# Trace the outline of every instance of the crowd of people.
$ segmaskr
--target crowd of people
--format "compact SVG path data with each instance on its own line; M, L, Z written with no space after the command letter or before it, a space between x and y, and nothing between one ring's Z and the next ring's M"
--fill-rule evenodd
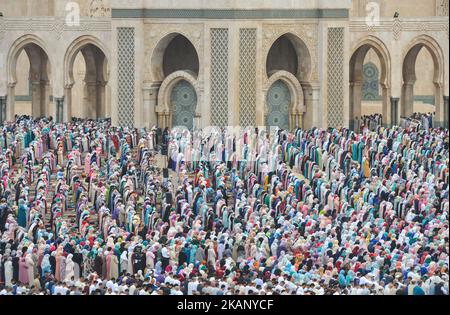
M374 131L376 130L378 126L382 126L383 125L383 121L382 116L381 114L375 113L376 114L365 115L361 116L361 119L356 118L355 120L356 126L355 125L357 131L363 132L365 128L371 130L369 131Z
M13 122L5 123L0 138L0 295L389 295L448 295L449 267L449 130L441 128L377 127L357 133L345 128L338 128L267 132L258 128L232 129L220 128L190 132L181 128L167 129L161 135L156 128L144 129L112 127L109 121L77 120L66 123L56 123L51 120L20 117Z
M405 128L408 127L410 128L423 129L427 130L434 127L434 114L432 113L412 113L414 114L409 117L403 117L400 125Z

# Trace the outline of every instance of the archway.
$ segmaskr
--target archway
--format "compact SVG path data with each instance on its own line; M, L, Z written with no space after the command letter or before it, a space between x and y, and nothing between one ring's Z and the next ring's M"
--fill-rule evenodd
M161 128L179 126L184 126L191 130L199 126L199 120L201 116L198 110L199 97L201 96L197 81L194 76L194 73L186 71L176 71L165 78L160 87L158 93L158 104L161 104L157 112L158 116L158 124Z
M189 39L181 33L172 33L163 37L156 46L152 54L151 61L152 76L157 82L161 82L158 91L158 104L156 109L158 120L157 125L162 128L178 125L186 126L189 129L195 128L198 124L200 116L197 106L200 102L201 95L197 81L200 65L197 50Z
M307 113L306 109L303 89L308 89L311 72L311 57L308 49L306 45L300 38L295 35L290 33L286 33L277 38L270 48L266 58L266 75L269 78L265 87L265 114L264 121L268 127L279 127L282 129L293 129L298 127L303 128L306 121L312 121L311 117L305 117Z
M350 82L349 87L349 116L350 128L354 130L358 130L361 123L361 117L367 114L382 114L382 120L384 125L389 125L395 122L397 114L391 111L391 106L389 100L390 78L390 59L388 51L384 44L376 38L371 37L362 40L356 46L350 60L349 69ZM363 109L363 100L365 104Z
M188 38L182 34L178 33L170 33L161 39L156 46L152 54L151 63L152 74L154 79L161 82L170 74L177 71L188 71L192 73L197 77L199 72L199 60L196 48Z
M79 118L92 118L90 119L104 118L108 116L106 94L106 90L108 79L108 67L106 54L106 50L97 39L89 37L83 37L76 40L70 45L65 57L65 99L66 105L63 111L63 120L66 121L74 117Z
M38 38L32 35L27 35L17 40L12 46L8 55L8 81L9 79L8 102L6 113L7 119L12 120L15 114L29 114L36 118L49 115L50 111L49 106L50 106L51 84L50 80L51 76L51 69L49 56L42 41ZM24 85L29 87L29 91L27 95L20 93L16 96L16 86L19 79L23 81L25 77L27 82L19 82L19 86ZM16 107L16 102L22 102L25 108L19 111ZM24 66L28 74L24 75Z
M414 113L415 85L417 79L416 74L418 57L421 55L432 59L433 73L429 79L431 79L434 99L434 107L435 115L434 120L437 125L442 124L445 119L443 107L443 66L444 62L442 52L438 44L429 36L421 36L412 41L413 42L409 45L404 57L402 71L403 77L403 81L401 103L401 115L404 117L409 117ZM421 112L430 112L426 109L421 111L418 106L417 110ZM424 48L428 53L424 53Z

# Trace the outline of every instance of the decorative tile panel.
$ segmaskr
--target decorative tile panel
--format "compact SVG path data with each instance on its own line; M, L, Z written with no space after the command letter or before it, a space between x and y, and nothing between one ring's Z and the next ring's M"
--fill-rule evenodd
M328 28L327 48L327 58L328 62L327 69L327 97L328 117L327 125L330 127L339 127L343 126L344 89L344 28L341 27L337 28Z
M279 127L280 129L289 130L289 108L291 101L291 97L289 89L285 82L281 80L277 80L270 88L267 93L266 100L268 107L268 112L266 124L270 131L270 127Z
M120 27L117 29L118 33L118 117L119 125L131 127L134 125L134 110L135 88L135 29L131 27Z
M371 62L367 62L369 63L364 64L363 69L363 100L380 100L381 98L379 91L379 71L376 65Z
M256 126L256 29L252 28L240 29L239 36L239 100L240 108L239 119L241 127Z
M211 122L212 126L218 126L222 127L228 125L228 64L228 29L222 28L213 28L211 31L211 104Z
M195 114L195 110L197 105L197 97L196 92L194 88L187 80L182 80L176 83L171 92L171 102L173 114L173 118L172 127L185 127L190 130L192 130L194 121Z

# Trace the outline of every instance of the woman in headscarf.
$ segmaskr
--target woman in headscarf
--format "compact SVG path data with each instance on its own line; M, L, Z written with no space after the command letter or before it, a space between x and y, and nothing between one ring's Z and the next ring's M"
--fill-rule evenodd
M54 275L56 280L59 281L61 281L61 257L62 255L58 252L60 251L56 251L51 254L54 255L56 263L55 267L55 271Z
M153 269L154 267L155 254L153 252L152 248L147 248L146 253L146 263L147 271Z
M341 288L345 288L347 286L347 282L345 274L345 272L346 271L342 270L339 272L339 276L338 278L339 284Z
M20 257L19 262L19 274L18 279L20 283L24 284L28 284L29 282L28 266L27 264L26 257L26 253L25 253Z
M21 198L19 201L18 211L17 220L18 225L24 228L26 228L27 224L27 211L28 211L27 207L25 203L25 200Z
M64 281L70 281L75 275L74 269L75 265L72 259L74 255L70 254L69 254L66 259L65 270L65 274Z
M119 276L119 263L117 255L113 252L111 254L110 260L109 275L109 279L117 279Z
M127 272L128 268L128 254L127 250L125 250L121 253L120 260L120 273Z
M94 260L94 270L100 278L102 276L103 264L102 253L102 249L100 248L97 253Z
M50 255L49 260L49 261L51 268L51 273L52 275L56 275L57 262L56 259L56 251L53 250ZM52 246L51 249L52 250Z
M44 277L46 272L51 273L52 273L50 261L50 256L49 254L45 254L42 260L41 265L41 276Z
M60 277L61 281L63 281L65 280L66 266L66 256L63 254L61 254L60 259Z
M94 270L94 253L93 251L89 251L87 248L82 251L83 259L83 277L87 279Z
M5 278L4 277L5 285L6 287L10 287L12 286L13 272L14 272L13 269L12 258L10 257L8 257L5 262L4 264L4 268Z
M216 253L214 249L213 244L211 243L208 250L207 255L208 253L207 263L209 266L213 266L215 269L216 261Z

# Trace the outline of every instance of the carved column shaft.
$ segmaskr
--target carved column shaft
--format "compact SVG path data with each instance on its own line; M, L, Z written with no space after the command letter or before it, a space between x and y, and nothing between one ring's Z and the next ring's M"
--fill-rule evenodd
M0 123L3 123L6 119L6 115L7 101L7 97L6 95L4 96L0 96Z

